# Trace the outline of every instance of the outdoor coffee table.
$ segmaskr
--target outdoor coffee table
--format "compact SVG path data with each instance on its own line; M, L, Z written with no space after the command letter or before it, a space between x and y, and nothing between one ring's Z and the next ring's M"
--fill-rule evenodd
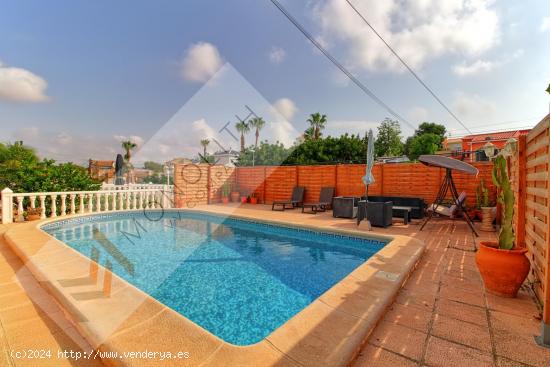
M395 214L399 214L395 216L401 216L402 213L404 220L404 224L407 225L410 219L410 213L412 209L412 207L402 206L393 206L392 208L392 212Z

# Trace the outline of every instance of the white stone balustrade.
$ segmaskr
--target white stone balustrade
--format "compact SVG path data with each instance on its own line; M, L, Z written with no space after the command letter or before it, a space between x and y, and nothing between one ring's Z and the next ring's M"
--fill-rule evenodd
M126 189L107 189L96 191L50 192L28 193L14 193L8 187L1 191L2 205L2 223L10 223L14 221L24 221L24 213L27 208L41 208L40 219L60 217L73 214L94 213L114 211L122 211L146 209L173 208L174 190L173 185L123 185Z

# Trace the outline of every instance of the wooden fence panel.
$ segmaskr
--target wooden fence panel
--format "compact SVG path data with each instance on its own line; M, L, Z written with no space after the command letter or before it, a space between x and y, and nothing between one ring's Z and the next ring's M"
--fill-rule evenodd
M264 201L264 197L266 174L264 167L239 167L237 170L236 180L237 178L237 190L240 191L241 195L248 195L255 194L258 199L260 203Z
M549 213L550 207L549 199L550 189L548 182L550 155L549 147L550 137L550 114L527 134L525 150L525 168L523 173L525 182L525 205L524 209L525 227L524 237L531 263L531 270L528 278L533 284L535 293L541 302L545 304L543 317L546 323L550 323L550 288L549 275L550 257L548 251L548 246L550 239L550 217ZM521 210L519 203L517 208Z
M332 165L325 166L297 166L298 186L302 186L306 187L305 198L305 202L315 202L319 201L319 196L322 187L336 187L336 166Z
M285 200L290 198L294 187L298 182L298 178L297 176L298 170L296 166L281 166L279 167L265 167L266 176L265 187L265 202L269 204L276 200ZM256 169L260 169L262 167L256 167Z

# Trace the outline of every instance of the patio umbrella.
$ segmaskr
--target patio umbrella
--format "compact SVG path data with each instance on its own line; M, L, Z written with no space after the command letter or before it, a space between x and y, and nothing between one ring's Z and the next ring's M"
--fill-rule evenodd
M362 177L362 180L366 187L366 195L368 201L368 186L376 181L375 180L372 171L374 163L374 142L372 129L370 129L368 133L368 141L367 154L366 171L365 176Z

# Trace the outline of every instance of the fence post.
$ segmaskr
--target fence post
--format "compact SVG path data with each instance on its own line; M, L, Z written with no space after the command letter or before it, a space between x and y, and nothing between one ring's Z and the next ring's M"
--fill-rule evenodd
M12 197L13 191L10 189L6 187L1 191L2 205L2 222L3 224L12 223L13 221L13 201Z
M525 223L526 219L525 215L526 209L527 184L526 179L527 172L526 161L526 135L521 135L518 140L517 171L515 172L516 176L518 192L518 198L517 207L518 211L517 216L516 238L517 244L522 247L526 247L525 240Z

